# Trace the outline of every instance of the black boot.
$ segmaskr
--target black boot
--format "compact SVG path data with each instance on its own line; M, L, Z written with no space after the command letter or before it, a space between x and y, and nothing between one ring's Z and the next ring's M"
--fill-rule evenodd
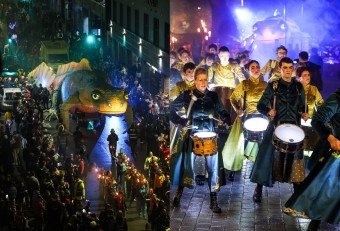
M309 224L307 230L308 231L317 231L319 228L321 221L319 220L312 220Z
M263 186L261 184L257 184L257 185L254 191L253 197L253 201L259 203L261 202L262 198L262 190Z
M181 195L182 197L183 189L185 187L181 186L178 186L178 188L173 198L173 205L174 207L178 207L180 203Z
M210 209L212 209L214 213L221 213L221 209L218 205L217 198L217 193L215 192L211 192L210 195Z
M232 182L234 181L234 179L235 171L230 171L229 173L228 180Z

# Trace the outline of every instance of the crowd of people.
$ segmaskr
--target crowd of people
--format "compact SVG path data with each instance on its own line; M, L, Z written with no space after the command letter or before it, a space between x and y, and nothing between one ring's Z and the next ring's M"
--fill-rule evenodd
M339 110L339 101L335 94L331 95L332 103L325 104L320 93L323 89L321 66L310 61L308 52L300 51L298 60L288 59L288 50L282 45L276 49L276 59L270 59L261 70L259 61L249 59L249 51L241 51L231 58L229 49L222 45L218 50L216 44L211 44L202 60L196 65L190 51L182 47L176 52L170 54L171 75L170 106L170 119L179 134L171 134L173 143L170 170L172 184L179 186L171 201L174 207L180 206L180 200L184 187L192 188L200 183L196 159L204 157L203 174L207 176L210 193L210 207L215 214L221 212L217 202L216 194L226 179L233 181L235 173L242 169L244 157L254 162L250 178L251 182L256 183L253 198L254 203L261 203L263 186L273 187L274 182L293 183L294 195L286 204L295 207L285 210L288 215L313 219L308 230L317 230L320 220L335 223L339 223L339 213L331 209L326 209L333 214L331 219L326 213L319 212L325 207L316 208L318 214L313 213L315 209L302 207L303 195L311 191L313 186L325 178L320 173L330 170L326 166L322 170L310 167L311 173L306 179L305 174L304 158L307 156L314 160L322 157L337 156L339 151L339 139L337 117ZM222 124L229 132L226 142L222 144L220 153L218 132L214 129ZM320 153L319 148L332 146L332 151ZM220 173L221 166L230 172L227 178ZM313 60L317 60L316 48L312 49ZM330 121L331 129L320 125ZM330 157L329 163L323 164L328 166L336 162ZM335 181L336 174L328 177Z
M169 190L170 186L169 169L169 139L167 135L169 132L168 119L169 107L167 101L167 95L161 90L154 96L149 92L145 91L139 82L137 78L133 81L128 81L132 85L123 86L130 92L129 97L137 119L130 127L127 131L129 135L129 144L131 148L131 156L136 160L142 154L138 147L145 147L148 156L142 157L143 161L145 158L144 169L137 170L134 163L132 163L127 154L123 152L123 148L118 148L117 143L119 139L113 128L107 138L111 155L111 169L106 171L102 169L99 178L103 187L103 195L107 204L116 204L118 200L124 215L128 207L135 199L139 216L145 218L149 222L151 230L164 230L170 226L169 214ZM137 77L132 73L130 76L123 74L123 78ZM122 72L115 71L115 78ZM121 201L116 199L121 197ZM117 83L121 81L113 81ZM120 189L119 193L116 192Z
M137 148L139 139L149 155L155 152L155 157L151 159L144 169L137 170L132 163L122 151L115 150L117 157L112 161L112 165L117 164L120 174L120 178L110 177L110 170L104 174L108 182L117 182L115 190L106 191L106 209L98 215L90 211L90 202L86 200L86 190L85 180L89 171L97 170L90 159L89 151L84 143L85 138L78 125L73 133L66 130L62 120L58 119L56 126L51 128L49 123L44 120L44 112L51 107L51 95L48 89L36 84L33 79L22 78L10 79L1 79L1 87L21 87L23 95L4 116L1 126L0 144L1 162L1 214L7 219L1 219L1 227L10 230L109 230L113 227L121 227L121 230L127 230L126 213L127 208L126 203L136 201L138 213L151 225L151 230L166 230L169 226L168 190L169 174L168 160L169 162L168 137L169 129L167 125L168 110L167 95L161 90L154 95L144 89L134 74L128 75L123 74L115 76L118 83L126 81L127 85L117 86L126 88L131 94L130 103L134 105L134 113L136 120L128 132L131 137L129 144L132 149L134 157L143 155ZM113 184L107 184L106 190ZM136 81L129 81L132 77Z

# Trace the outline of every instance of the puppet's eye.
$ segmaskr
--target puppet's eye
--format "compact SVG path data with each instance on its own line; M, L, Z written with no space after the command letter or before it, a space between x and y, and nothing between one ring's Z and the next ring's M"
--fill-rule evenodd
M98 101L99 100L101 95L99 91L95 90L97 91L93 91L91 95L92 99L96 101Z

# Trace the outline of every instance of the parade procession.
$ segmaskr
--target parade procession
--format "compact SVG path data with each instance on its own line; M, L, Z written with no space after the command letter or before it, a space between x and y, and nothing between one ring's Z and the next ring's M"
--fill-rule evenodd
M291 40L287 31L294 30L292 24L301 25L297 22L287 20L277 12L262 21L254 22L252 40L245 36L238 40L229 38L238 33L227 27L229 34L223 31L223 23L236 23L237 29L244 28L244 24L249 14L237 15L247 9L246 4L236 9L233 20L221 17L222 10L201 3L196 15L192 15L174 3L171 17L174 25L172 32L170 60L171 69L170 88L170 172L172 213L170 221L172 230L338 230L340 214L338 208L339 177L337 160L339 156L339 146L338 121L340 105L339 88L339 78L331 79L327 74L324 63L316 46L303 44L298 36ZM182 27L178 17L187 16L186 22L192 23L188 28ZM234 4L229 4L224 14L229 11L233 12ZM287 27L276 28L274 21ZM222 34L228 38L223 40ZM207 13L210 9L212 14Z
M252 231L340 231L340 35L339 31L340 1L336 0L144 0L0 0L0 230L7 231Z

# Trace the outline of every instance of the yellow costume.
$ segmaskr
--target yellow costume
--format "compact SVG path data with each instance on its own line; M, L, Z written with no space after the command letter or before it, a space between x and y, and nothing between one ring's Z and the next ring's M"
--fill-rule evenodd
M224 147L222 153L224 166L227 170L236 171L240 170L242 168L244 156L247 156L248 160L255 161L258 150L259 144L255 142L248 141L246 147L244 147L245 141L243 133L242 121L242 117L237 117L234 123ZM245 116L253 114L260 114L257 109L257 104L261 97L267 85L267 83L260 79L251 76L248 80L243 81L238 85L234 91L231 96L230 101L235 111L244 108L248 109L244 112ZM242 103L238 104L240 100ZM246 97L244 97L246 91ZM245 106L242 105L245 103Z
M311 119L313 115L316 108L320 107L324 102L324 101L321 95L316 86L315 86L308 84L304 86L308 108L308 114ZM304 146L304 155L307 156L311 156L316 144L317 144L319 140L319 136L318 135L311 126L301 126L305 133ZM301 124L304 125L304 123Z
M163 183L165 180L165 176L166 175L162 174L161 175L155 174L154 181L154 189L157 189L162 188L163 184Z
M205 59L203 58L197 66L197 68L202 67L206 65Z
M260 114L257 110L257 104L261 97L267 85L267 83L263 81L258 78L255 78L251 76L249 79L242 82L236 88L232 94L230 100L233 107L235 111L239 110L240 108L240 104L239 106L238 102L241 98L243 101L245 91L247 92L246 95L246 101L245 108L248 108L244 115L251 114Z
M305 86L304 87L304 88L307 100L308 108L308 114L310 118L312 118L314 111L315 106L317 107L321 106L324 102L324 101L321 95L316 86L313 86L309 84Z
M184 64L183 62L176 61L171 67L176 69L181 72L182 72L182 71Z
M261 77L262 81L266 73L270 73L268 75L268 82L271 82L277 80L281 77L281 75L279 67L279 60L272 60L270 59L261 70Z
M175 98L186 90L191 90L195 89L195 82L193 81L190 82L185 79L186 80L181 81L176 83L172 89L170 91L170 100L174 100Z
M276 81L281 78L281 74L280 70L279 65L280 60L271 60L271 58L261 70L261 79L264 80L264 77L266 73L270 73L268 75L268 82L271 82ZM296 75L296 71L294 69L292 76L293 77L297 76Z
M215 84L215 90L220 97L222 103L225 108L230 114L231 119L231 123L233 123L236 117L236 115L232 109L230 101L230 97L238 82L240 82L246 79L243 74L241 69L238 64L230 63L223 67L220 62L212 65L208 70L208 79L209 83Z
M239 82L240 82L246 79L243 74L241 68L236 64L229 63L228 65L224 66L223 67L220 63L216 63L211 66L208 71L208 81L211 82L214 76L214 82L213 82L216 86L217 87L224 87L235 88L236 86L235 79L237 78Z

